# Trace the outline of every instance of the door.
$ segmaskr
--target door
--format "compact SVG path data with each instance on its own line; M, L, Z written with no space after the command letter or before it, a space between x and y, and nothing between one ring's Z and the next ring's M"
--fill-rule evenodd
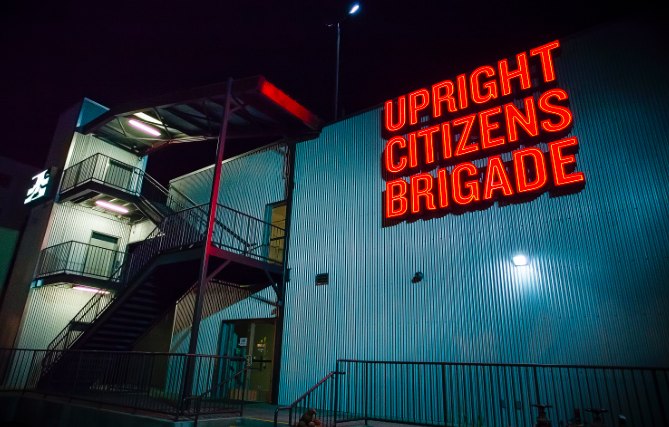
M286 201L276 203L267 205L265 214L268 225L266 233L266 250L265 255L268 261L279 264L283 263L283 258L285 243L286 214L287 212Z
M229 386L221 386L219 390L235 399L250 401L265 402L271 402L273 364L275 323L273 319L225 321L222 324L219 346L219 354L229 356L246 358L247 368L244 375L234 375L243 370L243 367L233 364L229 364L219 371L220 384L229 384Z
M116 237L93 231L89 240L89 245L87 248L84 266L84 273L88 275L100 278L109 278L118 266L120 260L117 260L118 256L118 238Z
M105 184L123 190L132 192L132 186L134 167L112 159L108 159L107 169L105 173Z

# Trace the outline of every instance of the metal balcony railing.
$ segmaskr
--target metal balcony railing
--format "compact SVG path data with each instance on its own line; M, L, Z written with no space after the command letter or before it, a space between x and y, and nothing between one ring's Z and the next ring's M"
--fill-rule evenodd
M186 196L175 189L169 191L149 175L140 169L102 154L96 154L71 166L64 171L60 192L63 193L90 182L97 183L121 191L151 204L152 208L158 211L163 217L175 212L192 207L196 204Z
M107 281L118 282L122 276L120 268L126 253L75 241L69 241L48 247L41 251L36 271L35 277L40 278L60 274L74 274Z
M102 154L96 154L71 166L64 171L61 186L61 193L88 182L95 182L133 194L139 194L142 184L141 170Z

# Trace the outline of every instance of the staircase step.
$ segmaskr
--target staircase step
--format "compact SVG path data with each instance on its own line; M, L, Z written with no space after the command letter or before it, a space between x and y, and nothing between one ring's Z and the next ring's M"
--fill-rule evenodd
M114 317L127 318L140 318L153 319L159 314L159 310L147 311L128 310L124 306L123 309L119 309L114 313Z

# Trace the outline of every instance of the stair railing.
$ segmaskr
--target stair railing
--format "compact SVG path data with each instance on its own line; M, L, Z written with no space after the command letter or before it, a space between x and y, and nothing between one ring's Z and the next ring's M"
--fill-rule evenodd
M84 333L87 325L94 323L100 316L123 292L134 277L158 254L185 247L202 242L206 235L208 215L206 205L199 205L173 214L167 217L128 255L119 269L123 274L117 290L113 295L100 293L91 298L49 345L48 350L66 350ZM284 230L224 205L219 205L218 213L223 212L223 215L217 215L214 238L211 244L248 256L269 262L274 262L266 253L258 253L258 248L270 247L272 240L266 238L274 232L280 233L281 237L273 241L284 240ZM223 221L231 215L234 219L232 228ZM45 364L51 365L58 360L47 356ZM237 227L242 227L245 237L233 230ZM265 238L268 243L261 243ZM111 277L116 277L116 271Z
M237 412L241 415L243 412L244 399L247 391L245 386L247 377L249 372L252 368L252 364L244 363L243 367L224 380L199 395L186 397L182 401L182 413L185 415L189 414L194 417L194 426L197 426L198 420L200 415L214 414L225 412ZM231 395L235 385L240 385L241 391L240 395L234 397L229 395ZM245 358L241 360L245 363ZM230 361L236 360L231 358Z
M79 336L84 332L84 325L94 323L98 318L112 302L116 300L136 273L140 271L151 259L161 251L171 247L170 245L194 243L199 239L195 231L178 233L178 237L170 240L164 239L164 232L157 226L151 234L127 257L125 262L113 273L112 277L120 276L121 271L125 271L116 293L112 294L102 292L93 296L48 346L48 350L64 350L74 343ZM191 209L174 214L175 217L184 217L197 208ZM50 365L57 361L52 357L47 357L45 364ZM170 227L174 228L178 221L170 221ZM182 220L177 223L185 227L187 222ZM76 336L72 337L72 332L79 332ZM74 331L73 326L77 326L80 330Z
M314 410L313 416L317 417L324 426L334 426L336 422L337 392L337 384L338 376L346 372L332 371L302 395L289 405L276 408L274 416L274 427L279 426L279 413L282 411L288 411L288 427L296 426L301 416L310 411Z
M212 244L217 247L262 261L280 265L283 261L283 250L285 238L285 230L282 228L227 206L219 204L217 209L216 222L212 239Z

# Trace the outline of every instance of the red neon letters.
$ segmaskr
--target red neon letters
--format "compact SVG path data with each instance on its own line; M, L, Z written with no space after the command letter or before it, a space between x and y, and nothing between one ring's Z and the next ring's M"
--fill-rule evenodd
M569 94L559 87L545 88L544 84L557 80L554 58L561 43L554 41L516 55L512 60L502 59L494 66L484 65L467 74L460 74L453 80L445 80L386 102L384 106L384 129L388 138L383 157L384 169L388 175L384 200L385 218L399 220L426 213L469 208L516 196L538 194L551 188L575 188L585 183L585 173L576 171L576 158L579 142L575 136L554 140L558 135L566 135L573 123L573 115L569 107ZM545 142L544 150L533 144ZM531 88L535 94L527 93Z

